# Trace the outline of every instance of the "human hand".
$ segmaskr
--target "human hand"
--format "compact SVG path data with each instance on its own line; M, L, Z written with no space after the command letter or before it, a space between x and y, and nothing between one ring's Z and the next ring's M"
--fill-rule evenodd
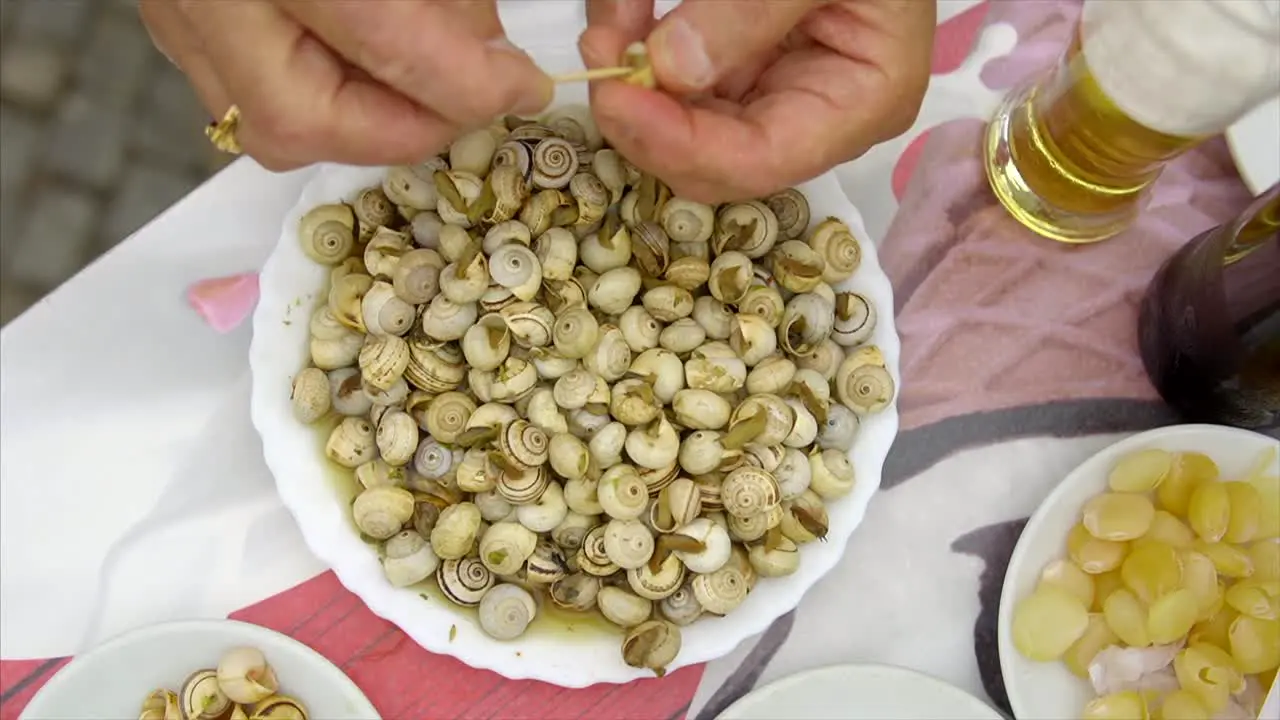
M615 66L628 43L645 40L660 92L616 81L594 82L590 93L597 124L613 146L638 167L665 180L674 193L707 203L764 196L818 175L911 128L929 79L936 6L929 0L686 0L658 22L653 18L653 0L588 0L588 26L579 43L587 67Z
M202 103L218 119L234 104L241 110L237 138L245 151L269 169L281 171L320 161L365 165L410 164L431 156L464 131L487 124L504 113L537 113L553 98L552 81L525 55L506 41L494 0L399 0L392 2L364 2L348 0L140 0L140 13L156 45L187 75Z

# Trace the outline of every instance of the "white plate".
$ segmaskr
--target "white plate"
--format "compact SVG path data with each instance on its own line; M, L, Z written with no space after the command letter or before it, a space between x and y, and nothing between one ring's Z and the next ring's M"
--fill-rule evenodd
M278 675L282 691L303 702L312 718L331 720L376 720L380 717L370 702L345 674L317 652L291 638L262 627L231 620L197 620L158 624L125 633L72 660L36 693L19 718L25 720L76 718L80 720L116 720L138 716L142 700L153 690L163 687L178 692L180 684L195 670L215 667L222 654L233 647L250 646L261 650Z
M471 617L439 602L424 601L417 592L393 588L385 579L375 553L355 535L348 520L349 506L330 481L316 430L300 425L292 416L289 397L292 376L308 362L308 317L320 301L328 270L304 257L295 234L300 217L317 204L351 199L358 189L381 181L381 169L329 166L321 167L285 219L277 247L264 266L260 278L261 296L254 315L250 363L253 378L251 418L263 441L265 457L283 501L294 516L310 549L335 571L341 582L378 614L404 629L416 642L430 651L451 655L472 666L492 670L510 678L532 678L567 687L579 687L601 682L624 682L653 674L626 666L620 657L620 635L602 632L571 633L533 630L514 642L498 642L483 634ZM859 477L855 492L831 506L828 542L805 545L799 571L786 579L762 581L739 608L725 618L699 622L683 631L683 648L671 670L726 655L746 638L764 630L775 618L797 606L803 594L837 563L880 482L882 466L899 427L896 406L865 420L851 454ZM881 348L892 376L899 382L900 343L892 320L893 294L858 212L847 199L830 172L799 187L808 197L815 222L830 215L845 220L862 243L863 260L859 271L841 287L864 293L879 310L879 322L871 341ZM572 42L559 42L553 33L545 39L551 49L534 47L531 52L539 65L553 74L582 67ZM586 102L585 86L561 87L556 103ZM549 15L564 5L549 5Z
M1033 590L1044 567L1050 562L1063 557L1066 536L1079 520L1081 509L1088 499L1107 489L1107 475L1120 456L1140 449L1159 448L1171 451L1199 451L1211 457L1219 466L1223 478L1239 477L1246 473L1268 447L1280 447L1280 441L1251 431L1215 425L1183 425L1157 429L1135 435L1104 449L1073 470L1056 488L1029 519L1011 557L1003 585L998 618L998 645L1002 674L1013 714L1020 720L1055 719L1078 716L1084 705L1095 696L1087 682L1071 674L1061 662L1039 663L1026 659L1012 646L1011 621L1015 603Z
M978 699L946 683L918 672L892 666L851 664L826 667L791 675L750 693L725 710L717 720L898 720L1004 720L1001 714Z
M1226 137L1237 167L1247 187L1256 195L1261 194L1280 180L1280 95L1257 108L1227 130Z

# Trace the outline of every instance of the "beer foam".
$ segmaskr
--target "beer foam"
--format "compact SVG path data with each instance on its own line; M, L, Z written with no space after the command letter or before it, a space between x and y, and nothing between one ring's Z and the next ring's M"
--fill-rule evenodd
M1092 75L1110 99L1133 119L1157 131L1177 136L1196 136L1220 133L1250 110L1280 92L1280 0L1085 0L1081 17L1081 49Z

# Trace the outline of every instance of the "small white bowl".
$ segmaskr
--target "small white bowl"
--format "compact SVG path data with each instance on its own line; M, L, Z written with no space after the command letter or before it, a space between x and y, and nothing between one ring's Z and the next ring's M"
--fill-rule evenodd
M1211 457L1219 466L1223 478L1240 477L1250 470L1260 454L1270 447L1280 447L1280 441L1251 431L1215 425L1182 425L1156 429L1129 437L1100 451L1068 474L1028 520L1010 559L1002 589L998 620L998 649L1004 683L1014 716L1022 720L1057 720L1068 717L1078 717L1085 704L1096 696L1088 682L1070 673L1062 662L1037 663L1022 656L1013 645L1011 633L1012 618L1015 604L1033 591L1045 565L1064 556L1067 533L1078 523L1083 505L1092 497L1108 489L1107 474L1120 457L1136 450L1156 448L1172 451L1198 451Z
M262 627L231 620L198 620L164 623L134 630L112 639L71 661L37 692L20 716L21 720L49 720L67 718L82 720L115 720L138 717L143 699L151 692L162 687L179 693L182 681L197 670L215 667L225 651L246 645L261 650L279 677L282 691L302 702L313 719L320 720L379 720L378 712L351 680L319 653L291 638Z

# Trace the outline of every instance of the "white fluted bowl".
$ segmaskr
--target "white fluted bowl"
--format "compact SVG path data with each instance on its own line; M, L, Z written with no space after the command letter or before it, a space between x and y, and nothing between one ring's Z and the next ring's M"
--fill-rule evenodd
M399 626L422 647L511 678L530 678L572 688L603 682L619 683L653 674L624 665L620 651L621 632L565 632L535 624L525 636L507 643L485 636L471 614L387 583L374 550L356 535L348 518L350 502L333 483L317 429L300 424L291 413L290 392L293 375L308 364L308 318L321 302L329 270L305 258L295 233L303 213L319 204L352 199L359 189L379 183L384 169L326 166L319 169L285 219L278 244L262 270L250 355L252 379L251 419L262 439L265 457L284 503L295 518L310 549L334 570L340 581L376 613ZM899 426L895 405L864 421L851 454L858 478L854 493L829 505L830 529L827 542L803 545L799 570L789 578L760 580L745 602L727 617L703 619L683 630L683 647L671 670L725 656L746 638L764 630L774 619L796 607L807 590L836 565L881 481L881 470ZM880 313L872 342L880 347L895 381L901 381L898 369L900 345L892 317L893 293L856 208L846 198L832 173L798 186L808 199L815 222L830 216L844 220L862 242L863 258L857 274L838 288L855 290L869 298ZM581 66L574 53L538 52L532 52L542 67L557 73ZM586 102L585 87L564 87L556 103Z

